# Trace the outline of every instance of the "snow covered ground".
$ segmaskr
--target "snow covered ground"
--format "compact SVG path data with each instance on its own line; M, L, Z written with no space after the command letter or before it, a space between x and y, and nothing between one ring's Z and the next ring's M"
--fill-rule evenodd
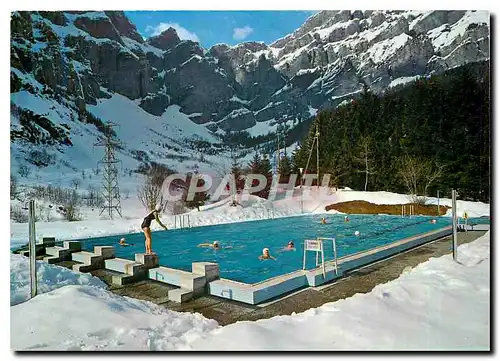
M189 212L191 225L196 226L218 224L269 218L273 216L278 217L300 215L303 208L303 213L325 213L325 206L335 203L353 200L364 200L377 204L390 204L409 203L410 201L407 195L385 192L371 192L353 191L348 189L333 191L329 189L312 187L304 192L309 191L310 197L301 203L297 195L287 198L285 193L278 193L275 200L271 202L251 195L247 200L240 200L241 206L231 208L229 198L202 207L200 213L196 210ZM124 218L112 220L100 220L98 209L82 208L82 215L84 220L73 222L62 221L48 222L41 221L36 223L36 234L38 238L45 237L55 237L59 240L65 240L140 232L140 225L145 212L144 208L134 196L122 201L122 210ZM459 216L467 210L469 217L489 216L489 204L478 202L459 201L457 203ZM26 244L28 237L28 228L26 223L17 223L11 222L11 247ZM175 222L173 215L162 215L162 221L168 228L174 228ZM440 204L451 206L451 199L440 199ZM437 204L437 199L429 197L428 204ZM154 221L152 225L153 230L160 230L159 226ZM338 213L333 210L328 213ZM450 210L447 216L452 216Z
M490 232L475 241L459 247L459 263L455 263L450 255L432 259L404 272L398 279L377 286L368 294L361 294L297 314L250 322L240 322L223 327L199 314L181 313L167 310L151 303L118 296L97 285L82 285L78 276L65 278L70 283L78 283L58 288L20 304L11 307L11 349L19 350L323 350L490 350ZM41 273L44 285L49 283L62 272L58 266L45 265L55 271ZM27 272L19 272L18 285L27 282ZM15 264L23 263L14 256L10 261ZM18 270L17 266L11 269L11 275Z
M85 273L77 273L63 267L52 265L42 261L37 261L37 276L38 282L37 289L39 294L48 292L67 285L88 285L101 288L107 288L106 284L97 278ZM23 302L30 298L29 258L16 254L10 254L10 304L13 305Z

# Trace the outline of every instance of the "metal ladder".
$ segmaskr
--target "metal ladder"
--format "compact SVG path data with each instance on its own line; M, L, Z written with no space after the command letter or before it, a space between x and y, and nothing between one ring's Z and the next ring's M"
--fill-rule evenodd
M326 268L324 256L324 241L332 241L333 251L333 259L334 269L337 276L338 274L338 264L337 259L338 259L336 247L336 242L335 238L318 237L314 240L304 240L303 270L307 269L306 268L306 257L307 251L311 251L316 253L316 267L319 267L319 257L321 253L321 263L323 278L326 279Z

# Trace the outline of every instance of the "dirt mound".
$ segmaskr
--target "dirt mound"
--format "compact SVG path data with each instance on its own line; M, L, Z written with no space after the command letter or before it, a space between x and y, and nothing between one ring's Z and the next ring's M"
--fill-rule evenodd
M378 214L401 215L402 204L381 205L375 204L365 201L348 201L346 202L341 202L329 205L325 207L325 211L334 210L349 214ZM428 205L414 204L414 214L417 215L433 216L437 215L437 205ZM440 205L440 215L444 215L450 207L446 206ZM405 204L403 205L407 206L410 204Z

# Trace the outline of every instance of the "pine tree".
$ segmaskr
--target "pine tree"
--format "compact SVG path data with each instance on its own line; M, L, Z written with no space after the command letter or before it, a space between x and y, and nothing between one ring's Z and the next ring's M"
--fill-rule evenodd
M280 183L288 183L291 173L291 162L289 157L288 156L284 156L280 161L278 172L280 175Z

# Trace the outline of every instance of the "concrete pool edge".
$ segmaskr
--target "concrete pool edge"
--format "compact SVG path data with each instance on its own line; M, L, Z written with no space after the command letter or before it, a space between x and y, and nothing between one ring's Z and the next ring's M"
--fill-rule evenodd
M267 301L297 290L304 287L315 287L332 281L341 278L345 273L423 244L448 236L452 234L452 226L448 226L443 228L407 238L368 250L359 252L355 254L343 256L337 260L338 266L338 272L335 272L333 261L325 262L325 277L323 277L323 272L322 268L316 268L312 270L299 270L283 275L277 276L267 280L252 284L248 284L227 279L222 278L208 283L208 293L211 295L254 305Z

